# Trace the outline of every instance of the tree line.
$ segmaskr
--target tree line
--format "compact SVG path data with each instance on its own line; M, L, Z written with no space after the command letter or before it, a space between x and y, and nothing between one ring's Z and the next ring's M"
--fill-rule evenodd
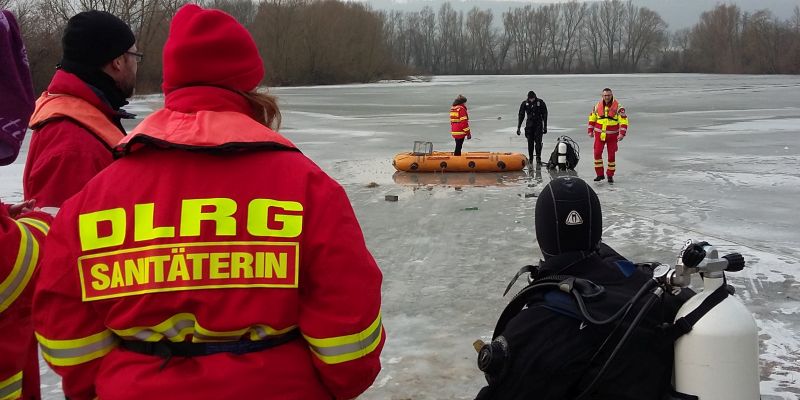
M373 10L365 3L334 0L203 0L200 5L224 10L239 20L252 34L264 59L268 85L295 85L367 82L416 74L523 74L673 72L800 74L800 5L784 20L768 11L744 12L735 5L721 4L701 15L697 24L691 28L669 33L667 24L658 13L629 1L614 0L528 5L508 10L496 17L492 11L474 8L467 12L457 11L447 2L436 11L430 7L411 12ZM161 51L166 40L171 17L187 0L0 0L0 7L12 9L19 21L37 91L45 89L61 56L60 39L68 18L83 10L95 9L109 11L127 22L136 34L138 47L145 56L139 70L138 92L159 91L161 75Z

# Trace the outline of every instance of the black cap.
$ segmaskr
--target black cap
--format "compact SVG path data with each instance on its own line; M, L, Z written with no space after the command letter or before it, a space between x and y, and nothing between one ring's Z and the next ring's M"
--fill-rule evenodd
M547 257L573 251L591 251L596 249L601 239L602 229L602 214L599 200L592 188L579 178L570 176L555 178L540 193L536 204L535 215L535 224L537 240L543 254Z
M527 98L536 98L536 95L534 91L529 91L527 95Z
M62 63L80 64L91 67L101 67L129 50L135 44L135 37L129 26L116 16L104 11L91 10L91 11L82 12L69 19L62 40L63 52Z

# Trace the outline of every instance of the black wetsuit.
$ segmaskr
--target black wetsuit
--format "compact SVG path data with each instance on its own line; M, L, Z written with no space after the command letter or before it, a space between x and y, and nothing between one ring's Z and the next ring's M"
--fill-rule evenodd
M482 389L476 399L517 399L560 400L573 399L586 389L594 378L645 301L641 300L633 307L618 329L614 330L616 324L596 325L583 321L569 295L560 291L543 289L536 299L509 321L503 332L495 332L495 336L502 335L508 342L510 359L505 373L496 378L497 382ZM672 322L683 299L667 295L653 306L619 352L586 400L656 400L669 391L673 362L673 343L658 326L663 322ZM587 302L587 307L594 319L603 319L612 315L630 299L651 276L652 272L632 264L610 248L601 244L601 250L590 255L579 252L567 253L550 258L543 264L544 270L539 276L556 273L588 279L604 287L605 291L599 299ZM601 346L606 338L611 338L606 345ZM563 310L576 310L574 315Z
M537 162L541 162L542 142L542 136L547 130L547 118L548 112L545 102L539 98L527 99L521 103L519 110L518 131L521 126L523 121L527 118L525 125L525 133L528 143L528 151L530 163L534 163L533 155L535 149L536 159Z

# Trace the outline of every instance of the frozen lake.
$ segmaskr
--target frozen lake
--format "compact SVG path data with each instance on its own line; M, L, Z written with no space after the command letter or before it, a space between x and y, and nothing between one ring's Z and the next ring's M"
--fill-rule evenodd
M507 302L501 295L510 278L522 266L539 260L533 225L534 197L549 179L547 172L417 177L395 172L390 163L393 154L410 150L414 140L433 141L435 150L451 150L447 108L458 93L467 96L473 134L464 151L526 151L525 139L515 135L518 106L530 89L546 101L550 112L544 152L549 156L558 135L569 135L582 146L578 174L585 179L593 178L591 140L585 133L587 116L604 87L611 87L628 112L631 128L617 155L616 186L595 185L604 210L604 240L632 260L672 263L686 238L706 239L724 253L738 251L747 259L747 269L731 275L732 285L758 320L761 341L762 393L776 399L800 398L800 290L800 212L800 76L691 75L638 75L506 76L439 76L428 82L281 88L271 91L279 97L284 119L282 133L346 188L366 236L367 243L384 274L383 316L388 338L382 355L383 370L373 386L361 399L471 399L485 382L475 365L474 339L490 337L499 312ZM16 164L0 169L0 198L11 201L21 199L21 179L25 149ZM159 96L138 97L128 109L142 116L160 106ZM45 398L60 398L57 377L43 365ZM399 202L385 202L385 194L399 195Z

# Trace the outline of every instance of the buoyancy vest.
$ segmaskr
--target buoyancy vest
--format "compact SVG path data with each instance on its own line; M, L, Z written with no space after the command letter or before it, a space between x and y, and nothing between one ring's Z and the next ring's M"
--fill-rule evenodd
M45 91L36 102L35 109L30 121L30 127L35 130L39 129L49 122L57 119L66 118L71 119L85 128L108 148L111 149L125 136L120 130L108 117L89 102L79 97L66 94L54 94Z
M607 118L611 119L616 120L619 107L618 101L615 98L610 106L606 107L603 100L600 100L597 104L595 108L595 112L599 118Z
M121 157L145 145L193 150L222 151L232 151L257 148L275 148L289 150L297 150L296 146L289 140L246 115L239 112L227 111L201 111L194 113L185 113L164 108L150 115L128 135L122 139L114 149L115 157Z

